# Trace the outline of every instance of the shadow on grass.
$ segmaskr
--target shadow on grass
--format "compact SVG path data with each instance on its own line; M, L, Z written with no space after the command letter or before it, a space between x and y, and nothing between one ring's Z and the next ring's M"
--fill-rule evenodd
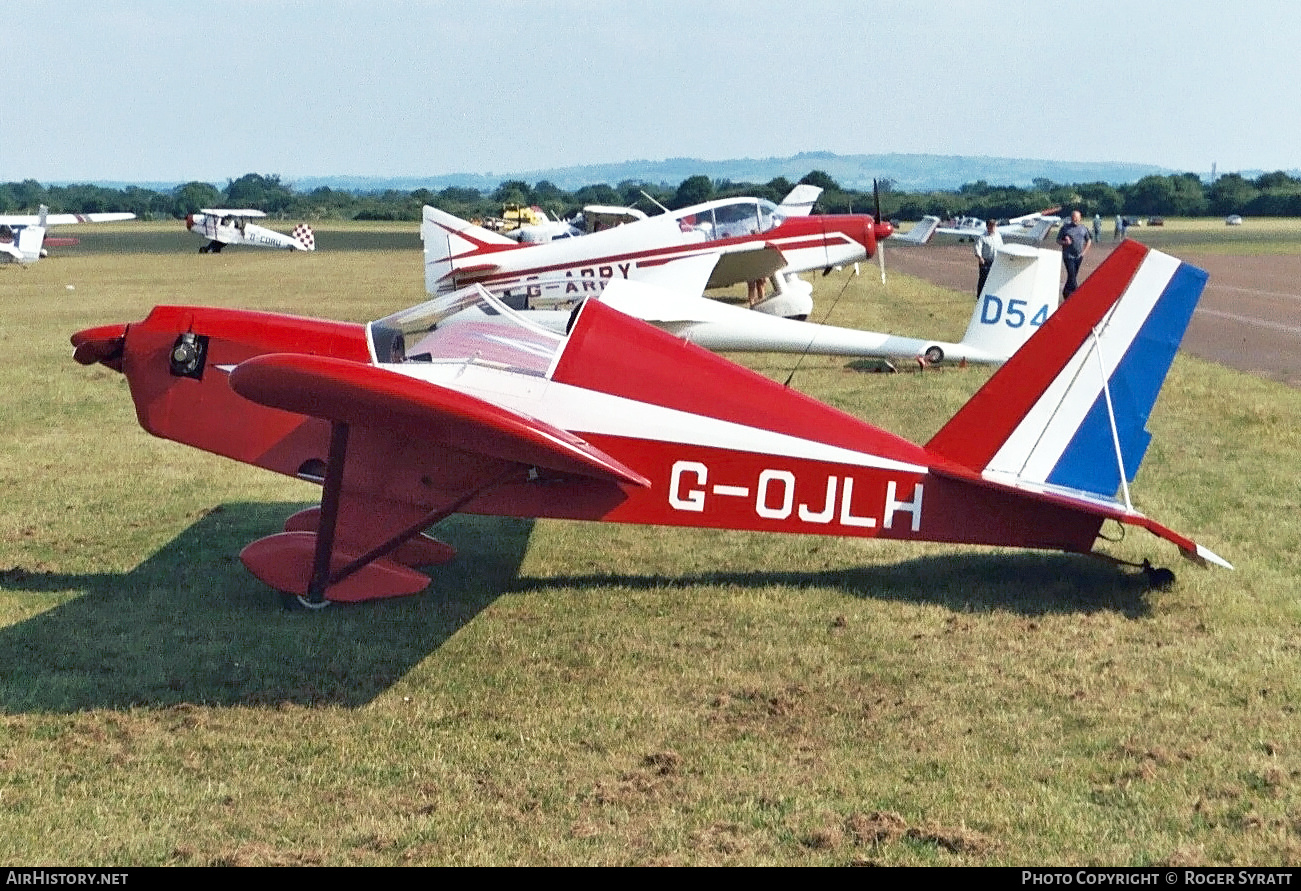
M278 596L247 573L236 556L245 543L279 530L284 518L304 505L238 503L217 508L135 568L124 574L64 574L8 569L0 573L0 588L75 596L31 618L0 629L0 710L7 712L127 708L135 705L325 703L357 708L383 692L515 583L533 525L531 521L457 516L440 525L438 535L459 548L458 560L432 570L433 584L420 596L353 606L335 606L320 612L286 612Z
M584 588L623 587L646 589L669 586L714 585L749 587L776 586L830 588L858 598L933 604L959 611L978 612L1007 611L1029 616L1114 611L1135 619L1150 611L1145 595L1149 587L1144 575L1088 556L1051 553L993 553L928 556L885 565L808 571L763 570L701 573L687 576L599 574L523 579L515 587L516 592L558 587Z

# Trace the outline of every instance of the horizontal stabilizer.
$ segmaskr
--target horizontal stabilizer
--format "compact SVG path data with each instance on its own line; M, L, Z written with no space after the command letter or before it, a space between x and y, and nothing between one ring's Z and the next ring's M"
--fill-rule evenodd
M260 356L239 364L230 374L231 388L249 400L281 410L391 432L392 436L414 437L467 452L565 473L640 486L650 486L647 479L576 436L551 425L460 392L414 379L388 368L318 356L279 353Z

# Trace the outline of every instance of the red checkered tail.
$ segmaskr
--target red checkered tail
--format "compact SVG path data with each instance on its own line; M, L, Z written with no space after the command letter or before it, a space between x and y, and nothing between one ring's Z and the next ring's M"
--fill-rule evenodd
M303 224L299 224L293 229L292 236L300 246L302 250L311 251L315 251L315 244L314 233L310 226Z

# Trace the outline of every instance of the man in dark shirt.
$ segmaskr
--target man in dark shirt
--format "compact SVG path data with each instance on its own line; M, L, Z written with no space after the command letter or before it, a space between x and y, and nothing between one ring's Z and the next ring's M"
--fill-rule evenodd
M1082 215L1078 209L1071 213L1071 222L1062 228L1056 242L1062 246L1062 257L1066 272L1066 280L1062 293L1063 299L1069 298L1078 287L1078 273L1083 260L1091 246L1093 236L1089 228L1082 223Z

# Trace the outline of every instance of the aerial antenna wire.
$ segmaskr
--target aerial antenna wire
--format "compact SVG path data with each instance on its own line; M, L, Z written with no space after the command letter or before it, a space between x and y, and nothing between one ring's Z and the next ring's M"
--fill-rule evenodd
M805 348L798 358L795 366L791 371L783 385L789 388L794 375L799 368L816 341L819 333L816 329ZM829 308L821 324L826 324L833 312L841 297L844 293L850 281L850 277L847 276L844 283Z

